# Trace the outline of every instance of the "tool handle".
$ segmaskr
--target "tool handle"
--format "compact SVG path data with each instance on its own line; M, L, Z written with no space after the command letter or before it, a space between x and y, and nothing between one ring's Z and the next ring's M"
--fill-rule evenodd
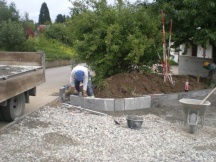
M204 98L200 104L203 104L207 99L216 89L216 87Z

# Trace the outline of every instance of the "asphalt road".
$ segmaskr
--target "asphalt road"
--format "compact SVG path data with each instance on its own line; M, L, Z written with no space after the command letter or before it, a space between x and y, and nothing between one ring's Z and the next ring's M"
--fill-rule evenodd
M54 100L58 98L58 93L60 88L65 85L69 84L69 79L71 68L71 66L62 66L64 67L50 68L45 70L46 82L42 84L37 87L37 92L36 96L31 96L30 99L30 103L26 104L25 113L25 114L33 112L41 107L42 107L46 105ZM6 122L0 121L0 129L8 124L10 123Z

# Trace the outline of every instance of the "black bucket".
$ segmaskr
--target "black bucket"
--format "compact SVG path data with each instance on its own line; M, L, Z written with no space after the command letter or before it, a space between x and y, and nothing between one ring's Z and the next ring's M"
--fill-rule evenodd
M143 117L135 116L128 116L127 119L127 124L129 128L134 129L140 129L142 125L143 121Z

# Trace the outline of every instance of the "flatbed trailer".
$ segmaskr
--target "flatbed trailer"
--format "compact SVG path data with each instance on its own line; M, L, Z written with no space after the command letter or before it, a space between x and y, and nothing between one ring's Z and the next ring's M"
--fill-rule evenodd
M36 96L36 87L41 84L45 82L45 52L0 52L0 119L7 121L12 121L16 118L21 117L24 113L25 107L25 103L29 103L29 96Z

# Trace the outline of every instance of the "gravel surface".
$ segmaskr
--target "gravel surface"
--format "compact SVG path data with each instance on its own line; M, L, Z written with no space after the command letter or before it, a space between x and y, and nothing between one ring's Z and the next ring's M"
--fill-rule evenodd
M0 148L1 152L0 161L5 162L23 162L40 161L44 162L59 161L82 161L93 162L101 161L140 162L153 161L151 162L164 161L168 162L173 161L189 162L193 161L196 162L201 161L212 162L216 161L216 128L210 126L198 127L196 134L188 134L186 126L179 122L171 122L161 117L151 114L143 115L143 123L141 129L134 130L127 127L126 119L126 115L118 117L104 116L91 114L85 111L78 110L64 105L53 107L46 107L42 108L37 111L18 120L14 123L0 131ZM118 121L120 125L115 124L114 119Z

